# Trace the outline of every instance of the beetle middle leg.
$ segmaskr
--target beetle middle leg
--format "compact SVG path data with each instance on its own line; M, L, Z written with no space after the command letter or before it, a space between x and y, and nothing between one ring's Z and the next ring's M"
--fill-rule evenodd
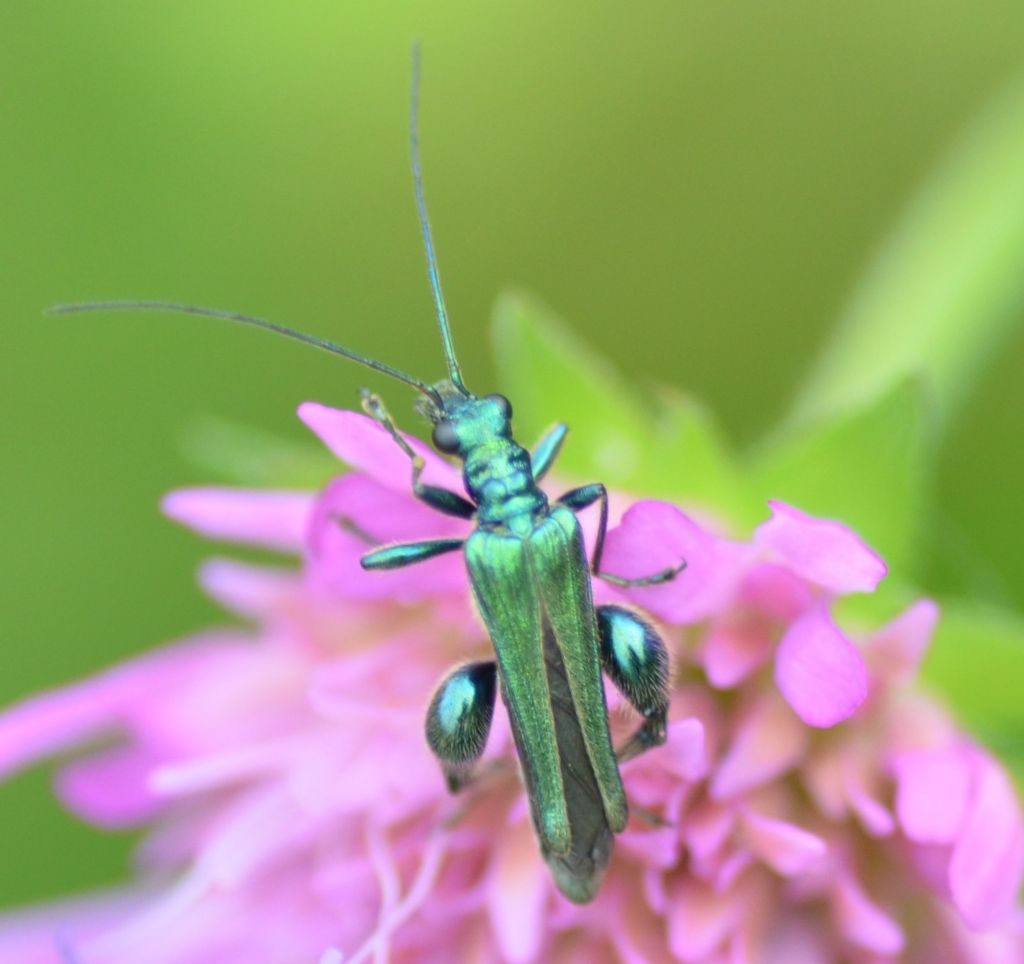
M617 752L620 761L629 760L648 749L665 743L669 694L669 669L667 647L658 632L635 612L619 605L605 605L597 608L601 662L606 673L627 700L643 716L643 722L637 731Z
M461 549L465 540L458 538L439 538L424 541L386 545L363 555L360 560L361 567L367 571L396 569L422 562L437 556ZM361 526L348 516L336 515L334 519L342 529L369 545L380 545L381 540L364 530Z
M593 483L572 490L562 495L556 502L576 512L583 510L596 502L600 501L600 521L591 566L592 575L606 582L623 588L656 585L671 581L686 568L687 563L684 558L677 565L668 567L643 577L624 577L601 571L600 567L608 523L608 495L606 487L601 483Z
M442 538L420 542L389 545L366 554L360 560L361 567L365 570L386 570L395 569L427 560L436 556L461 549L465 540L454 538L446 539Z
M473 766L483 753L492 720L496 694L496 665L494 660L467 664L456 669L443 679L431 700L426 717L426 738L429 746L440 762L449 790L454 793L463 788L472 778Z
M416 542L385 545L363 555L360 560L361 567L365 570L391 570L418 563L443 554L461 549L465 541L460 538L440 538ZM351 517L343 515L333 515L333 520L337 522L341 529L370 546L380 546L383 541L365 530Z

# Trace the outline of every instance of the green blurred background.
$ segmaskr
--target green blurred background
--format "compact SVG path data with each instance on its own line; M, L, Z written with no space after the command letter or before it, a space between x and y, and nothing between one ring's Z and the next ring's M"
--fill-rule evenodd
M163 297L249 311L324 334L428 378L442 371L409 179L406 123L410 41L424 45L423 154L432 217L463 366L482 389L494 381L486 323L497 293L513 283L536 293L638 384L669 383L706 400L738 446L752 443L783 416L857 280L922 180L969 120L1023 68L1024 5L1017 2L721 2L400 3L66 3L8 1L0 6L0 284L4 552L0 702L64 681L220 618L195 590L193 572L207 547L157 514L161 492L209 477L181 455L181 438L198 417L211 413L301 440L293 409L304 399L351 406L364 373L321 355L263 335L190 319L117 315L43 320L39 311L54 302L103 297ZM1024 605L1023 405L1024 335L1009 337L948 430L935 487L936 560L921 576L928 591L969 591L1018 610ZM0 905L35 899L121 878L132 839L96 835L61 813L48 795L49 773L39 769L0 787ZM393 410L402 411L404 392L388 386ZM957 560L971 557L969 582Z

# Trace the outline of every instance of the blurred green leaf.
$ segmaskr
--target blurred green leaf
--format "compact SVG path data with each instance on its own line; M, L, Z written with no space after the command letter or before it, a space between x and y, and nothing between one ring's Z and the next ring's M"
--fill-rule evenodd
M343 469L340 463L319 444L298 442L264 431L212 416L194 420L183 434L180 447L187 460L197 467L227 482L260 487L303 488L318 489Z
M924 427L925 406L919 383L905 379L868 407L786 436L762 452L752 465L753 483L762 500L781 499L814 514L836 518L851 526L885 558L893 571L905 574L921 522L926 495L927 434Z
M953 413L984 359L1022 316L1024 301L1024 84L1021 80L1003 94L968 130L921 190L852 297L834 337L807 382L795 408L794 421L816 421L866 404L909 375L922 374L937 400L940 419Z
M559 468L571 474L584 476L594 474L610 485L624 486L636 478L640 461L651 440L650 417L644 412L610 364L570 332L563 322L530 297L519 292L503 294L496 303L492 328L500 379L514 406L517 433L524 439L534 438L556 421L565 421L573 431L560 457Z
M944 604L936 638L923 669L923 682L943 697L966 726L992 750L1014 769L1019 779L1024 777L1024 660L1024 622L1006 611L961 602Z
M664 392L660 413L643 407L611 365L570 332L563 322L536 301L521 293L507 293L500 298L495 309L493 331L500 376L505 390L514 402L517 432L522 439L536 438L557 419L570 425L572 433L560 457L558 470L580 480L599 479L610 486L702 506L732 522L744 519L744 501L736 469L708 413L695 402L677 393Z
M649 455L646 473L654 480L664 478L665 494L693 506L706 508L721 518L732 522L738 534L747 532L767 515L767 507L746 482L710 412L703 404L679 392L666 390L659 395L663 415L657 426L658 434L655 450Z

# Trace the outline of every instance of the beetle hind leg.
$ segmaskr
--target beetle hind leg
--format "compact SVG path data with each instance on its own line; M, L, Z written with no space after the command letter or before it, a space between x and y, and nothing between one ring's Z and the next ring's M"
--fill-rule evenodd
M668 651L656 629L631 610L618 605L606 605L597 608L597 615L602 664L606 673L626 699L644 718L636 733L616 752L621 762L630 759L649 749L664 743L667 737L667 717L669 697Z
M483 753L491 725L496 694L496 664L492 661L465 664L447 675L438 687L429 705L426 720L426 737L428 744L440 763L450 792L458 792L471 781L474 765Z
M681 560L676 564L641 577L625 577L606 572L601 569L601 564L608 523L608 495L606 487L601 483L592 483L572 490L562 495L556 502L576 513L599 501L600 505L600 517L598 531L591 563L591 574L612 585L624 588L660 585L670 581L686 569L687 563L685 559Z

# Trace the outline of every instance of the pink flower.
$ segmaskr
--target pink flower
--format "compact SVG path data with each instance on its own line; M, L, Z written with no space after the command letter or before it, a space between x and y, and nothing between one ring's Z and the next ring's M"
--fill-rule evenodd
M317 494L200 489L174 493L164 502L168 515L206 535L292 553L302 558L301 571L216 560L202 569L202 586L248 626L208 633L9 709L0 720L0 768L7 772L77 744L101 745L60 767L56 789L69 809L102 827L147 826L135 885L123 892L13 916L0 923L0 956L4 961L183 962L537 961L831 962L1007 962L1024 960L1024 938L1017 898L1024 861L1024 821L1003 769L911 684L938 616L934 603L920 601L879 631L854 634L835 620L831 604L843 593L872 591L886 572L882 561L846 528L778 503L749 544L725 540L665 502L636 502L608 535L605 569L632 576L687 558L688 568L671 584L625 590L598 586L601 601L630 601L663 622L673 653L673 696L667 743L622 767L633 814L596 901L581 908L559 897L537 850L504 716L499 709L477 787L451 798L423 739L423 712L439 677L455 662L486 657L490 645L471 607L461 558L456 554L387 574L360 570L361 530L379 541L465 535L471 525L431 513L410 496L408 461L374 422L308 403L299 415L353 471ZM426 481L459 489L458 472L415 442L427 460ZM636 724L610 689L614 728L620 738Z

